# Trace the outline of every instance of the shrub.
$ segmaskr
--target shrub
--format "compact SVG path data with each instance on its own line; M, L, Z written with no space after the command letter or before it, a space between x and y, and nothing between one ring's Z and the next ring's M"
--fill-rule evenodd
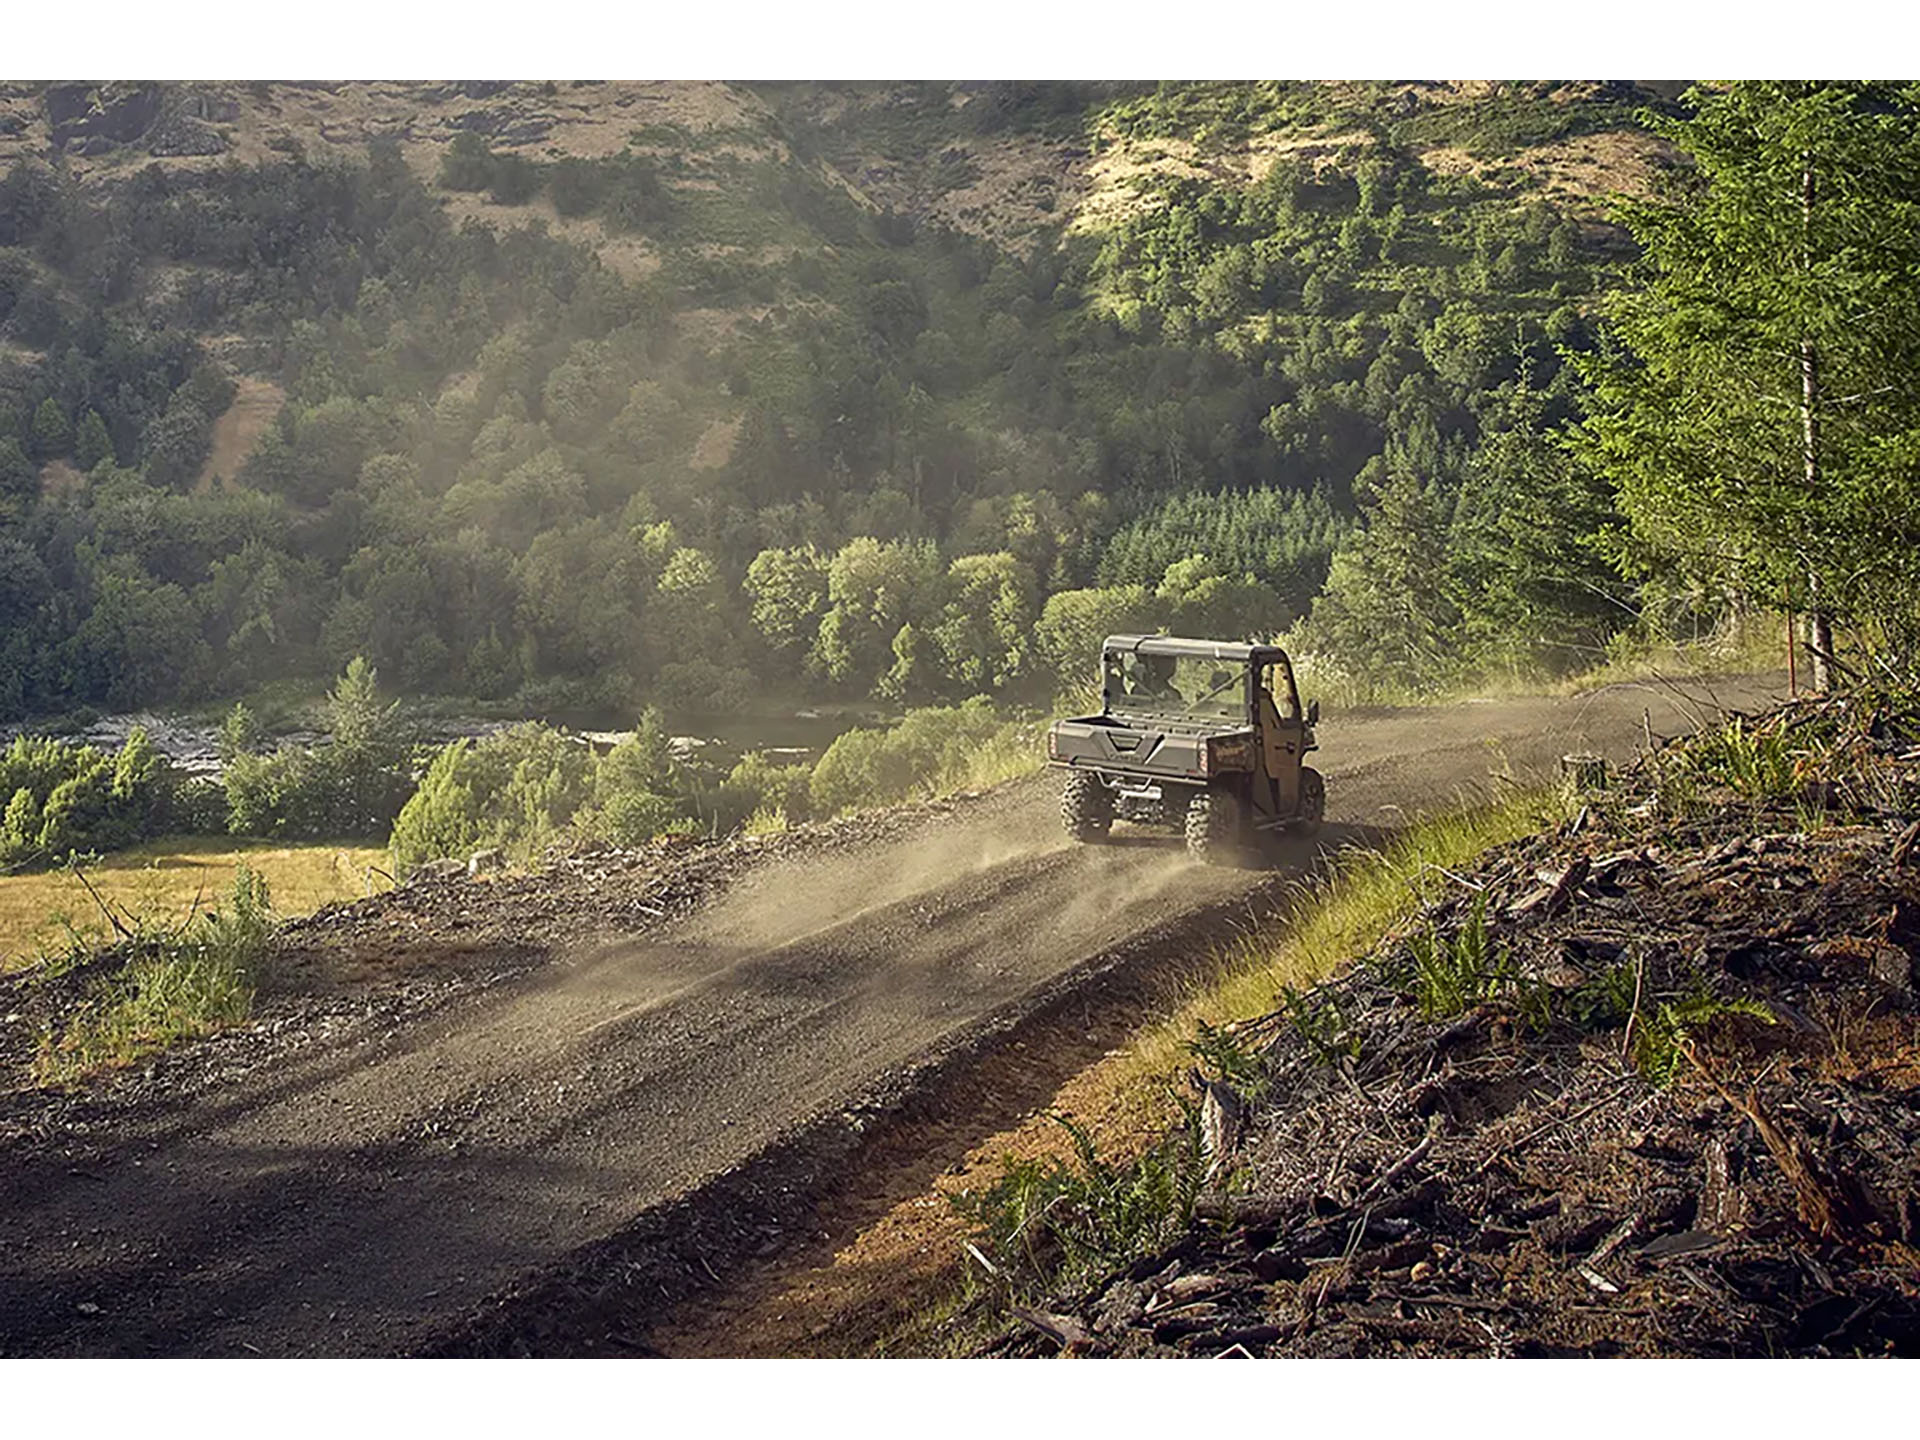
M377 671L358 656L349 665L328 699L328 743L313 749L286 747L266 756L249 753L258 731L244 705L237 705L221 731L231 833L292 838L354 838L382 836L397 817L411 790L410 741L397 704L381 706L376 693Z
M524 156L511 153L501 153L494 156L488 196L495 204L512 205L525 204L540 188L540 173L538 167Z
M747 752L716 788L695 794L694 803L705 825L718 834L744 829L751 833L768 833L808 819L812 813L811 768L801 763L781 764L762 751Z
M464 131L454 137L443 158L438 178L441 185L449 189L464 191L476 191L488 188L493 182L495 158L483 137L473 131Z
M183 933L141 920L130 942L134 956L122 971L99 987L61 1032L44 1034L35 1063L35 1078L41 1084L70 1082L107 1067L122 1066L178 1042L243 1022L250 1012L258 970L266 951L273 920L268 883L262 876L241 865L224 907L199 914Z
M570 822L590 797L595 767L590 753L562 732L540 723L526 723L475 742L462 739L438 752L417 789L396 817L389 844L397 880L427 860L465 854L480 848L500 848L520 861L530 860Z
M679 771L671 751L662 714L652 707L644 711L634 731L599 760L594 768L591 804L574 819L578 828L624 846L640 845L660 834L690 832L695 825L680 794Z
M1018 1297L1041 1294L1074 1280L1114 1269L1163 1245L1186 1230L1208 1166L1197 1111L1183 1103L1183 1123L1139 1158L1112 1160L1100 1156L1089 1134L1066 1116L1051 1116L1070 1136L1075 1159L1008 1159L1000 1179L980 1193L965 1192L952 1198L955 1208L974 1225L977 1238L996 1263L1000 1280Z
M74 853L115 851L172 829L179 777L142 728L134 728L117 755L57 739L20 736L0 757L0 796L6 797L0 816L0 866L57 863Z
M890 731L852 730L836 739L816 764L809 790L815 812L826 816L858 806L891 804L951 788L967 774L974 753L997 737L1004 725L986 698L976 697L957 707L929 707L912 710Z
M565 218L589 214L600 205L612 180L609 170L597 162L577 157L564 157L555 164L550 174L549 191L557 212Z

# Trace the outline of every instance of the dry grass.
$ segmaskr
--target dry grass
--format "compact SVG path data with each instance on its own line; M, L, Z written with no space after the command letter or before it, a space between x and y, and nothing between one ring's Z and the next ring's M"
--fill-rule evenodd
M278 416L286 398L284 391L272 381L252 376L242 376L237 380L235 397L228 408L214 423L210 452L195 483L195 493L207 493L216 478L230 482L234 480L262 437Z
M1766 673L1787 670L1787 648L1784 616L1757 615L1693 642L1673 642L1626 651L1548 689L1548 693L1574 695L1605 685L1625 682L1708 678L1713 676ZM1809 684L1812 660L1803 643L1796 646L1799 682L1803 687Z
M179 837L119 852L84 870L86 878L108 903L158 923L183 921L196 901L203 909L229 890L236 868L243 864L268 880L278 915L291 916L307 913L328 902L365 896L369 883L384 890L389 883L368 868L389 866L384 849L314 845L285 847L213 837ZM0 876L0 970L15 968L50 950L65 950L71 939L67 926L89 941L107 938L111 927L81 882L68 873L52 872Z

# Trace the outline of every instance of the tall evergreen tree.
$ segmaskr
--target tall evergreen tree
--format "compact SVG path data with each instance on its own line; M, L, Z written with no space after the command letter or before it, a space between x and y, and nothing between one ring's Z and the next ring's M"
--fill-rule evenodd
M1873 638L1910 650L1916 634L1915 585L1920 579L1920 491L1913 476L1920 457L1920 86L1745 82L1689 91L1690 118L1650 121L1685 159L1663 191L1622 211L1644 252L1643 289L1616 296L1609 307L1615 352L1585 367L1595 395L1581 435L1585 457L1619 483L1622 506L1642 540L1689 565L1739 577L1766 599L1785 598L1809 613L1817 683L1831 683L1832 618L1852 618Z

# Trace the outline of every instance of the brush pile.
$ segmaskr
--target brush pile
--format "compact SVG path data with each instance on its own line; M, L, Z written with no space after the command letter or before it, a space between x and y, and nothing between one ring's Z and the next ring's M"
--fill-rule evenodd
M1177 1206L1185 1221L1124 1269L1021 1291L995 1353L1118 1355L1920 1355L1920 1007L1920 722L1909 702L1860 696L1799 704L1662 748L1571 799L1573 818L1552 832L1490 852L1472 874L1433 876L1425 909L1344 976L1195 1045L1206 1067L1190 1131L1196 1174ZM1043 1246L1071 1231L1070 1204L1035 1220L1023 1243Z

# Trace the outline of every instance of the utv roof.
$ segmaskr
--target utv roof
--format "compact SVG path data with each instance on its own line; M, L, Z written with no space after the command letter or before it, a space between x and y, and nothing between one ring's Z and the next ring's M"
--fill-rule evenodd
M1108 636L1102 645L1105 652L1130 652L1145 655L1208 659L1259 666L1286 661L1286 652L1278 646L1174 637L1165 635L1116 634Z

